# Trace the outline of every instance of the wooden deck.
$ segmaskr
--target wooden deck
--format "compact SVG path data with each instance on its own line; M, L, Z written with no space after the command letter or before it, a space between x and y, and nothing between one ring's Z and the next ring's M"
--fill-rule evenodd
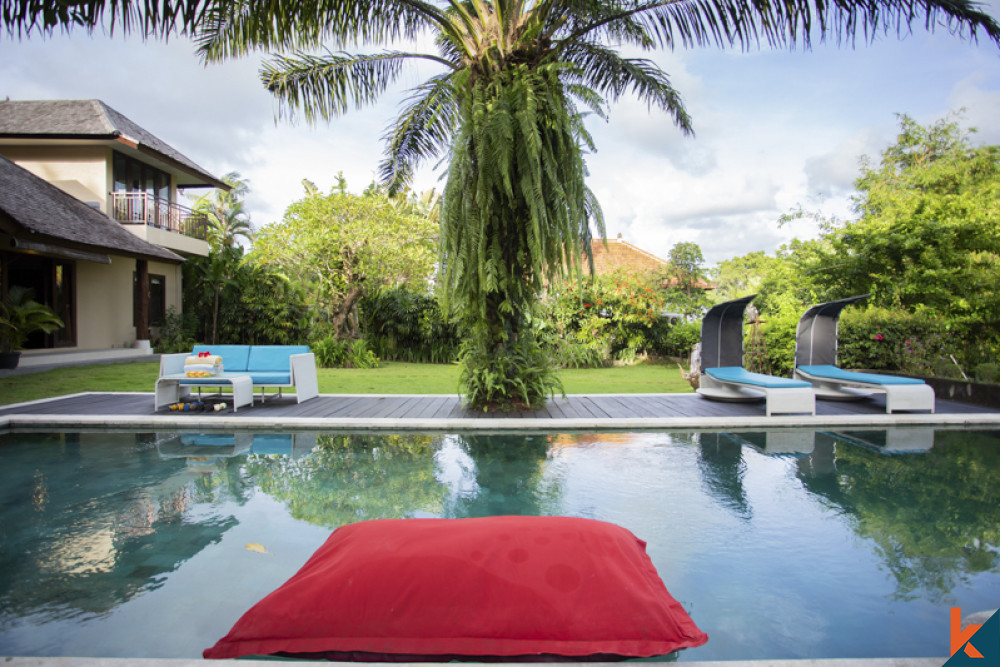
M885 413L884 397L875 396L856 402L817 401L817 415L787 415L766 417L763 403L729 403L707 400L695 394L581 395L553 398L542 410L504 414L490 414L466 409L455 395L408 395L390 396L326 395L298 404L293 397L271 396L262 404L257 396L254 406L235 413L229 408L220 412L177 413L166 410L154 411L153 395L134 393L88 393L0 408L0 426L90 425L111 426L169 425L174 428L294 428L298 427L405 428L633 428L688 426L770 426L840 424L846 423L880 425L913 424L1000 424L1000 411L938 398L935 413Z

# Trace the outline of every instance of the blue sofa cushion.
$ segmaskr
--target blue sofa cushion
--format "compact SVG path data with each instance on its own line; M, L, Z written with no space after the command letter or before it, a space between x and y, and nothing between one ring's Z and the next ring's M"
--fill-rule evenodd
M705 373L720 381L729 382L771 388L807 388L813 386L809 383L804 381L750 372L741 367L718 367L706 369Z
M290 373L287 368L284 372L271 372L251 370L247 373L252 379L254 385L289 385L291 381Z
M878 385L913 385L926 384L923 380L914 378L847 371L832 365L807 365L798 367L801 371L814 377L849 382L854 382Z
M230 373L244 373L249 368L248 363L250 351L250 346L242 345L195 345L192 354L196 355L202 352L207 352L222 357L223 363L223 371Z
M281 371L287 375L290 371L290 362L289 357L294 354L310 353L310 349L307 345L289 346L254 346L250 347L249 358L247 369L252 372L261 371ZM229 370L227 366L224 370Z

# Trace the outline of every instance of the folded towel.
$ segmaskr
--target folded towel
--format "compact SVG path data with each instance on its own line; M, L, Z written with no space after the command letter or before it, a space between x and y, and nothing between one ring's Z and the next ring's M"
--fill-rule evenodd
M223 365L221 356L201 353L203 355L196 355L187 357L185 361L185 376L194 378L217 376L223 372Z

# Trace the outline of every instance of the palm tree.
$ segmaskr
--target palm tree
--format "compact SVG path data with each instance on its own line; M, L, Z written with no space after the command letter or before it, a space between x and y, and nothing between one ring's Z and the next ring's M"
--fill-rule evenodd
M244 209L244 200L249 191L249 182L241 177L238 172L232 171L222 177L223 182L230 186L229 190L216 189L211 193L200 197L194 205L194 211L205 216L208 222L208 240L213 249L231 248L236 247L239 237L252 242L254 230L249 216Z
M465 317L472 333L463 353L463 390L475 406L538 405L557 384L535 333L537 295L544 284L567 269L575 272L581 252L589 252L592 223L601 232L601 211L585 184L584 152L593 148L583 122L586 111L605 117L608 105L628 93L668 113L683 133L692 132L691 120L665 72L649 60L623 57L615 48L652 49L699 46L750 48L809 44L812 39L832 37L848 43L889 32L906 33L918 24L976 38L980 30L1000 44L1000 25L969 0L761 0L751 3L737 0L299 0L87 0L81 2L0 0L5 27L16 35L79 24L89 27L108 25L160 35L193 30L203 56L211 62L260 50L282 53L265 62L261 79L280 101L280 114L302 112L308 119L330 119L376 101L400 76L407 61L435 62L442 71L417 86L389 132L380 176L393 189L403 186L421 161L444 154L449 162L441 212L440 259L443 293ZM325 46L388 44L430 33L435 39L436 53L385 50L371 53L318 52Z

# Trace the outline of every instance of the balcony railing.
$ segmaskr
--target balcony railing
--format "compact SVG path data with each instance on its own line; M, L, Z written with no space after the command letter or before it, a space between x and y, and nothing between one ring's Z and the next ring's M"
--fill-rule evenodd
M205 216L185 207L171 203L143 192L112 192L112 217L123 224L142 224L204 240L207 239L207 220Z

